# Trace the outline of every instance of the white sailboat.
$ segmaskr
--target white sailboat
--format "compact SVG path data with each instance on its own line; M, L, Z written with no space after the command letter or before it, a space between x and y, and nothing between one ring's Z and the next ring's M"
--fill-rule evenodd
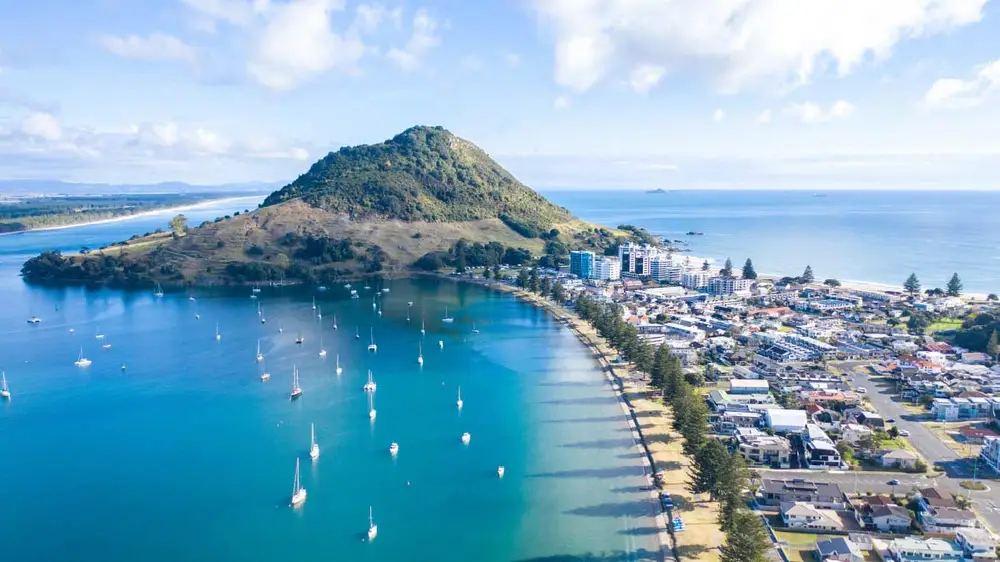
M95 335L95 339L103 339L105 338L105 334L103 334L100 330L99 326L98 325L97 330Z
M422 344L418 343L418 356L417 361L419 365L423 365L424 361L424 359L422 353Z
M283 333L283 328L279 322L278 332L281 333Z
M154 296L160 298L158 297L163 297L164 295L162 288L159 282L156 282L156 287L154 291Z
M439 348L443 350L444 343L443 340L439 340Z
M6 399L10 399L11 395L7 383L4 372L0 372L0 397Z
M373 422L376 418L376 412L373 401L373 395L368 393L369 413L369 417Z
M260 302L258 300L257 305L257 312L258 316L262 316L262 311Z
M317 309L317 319L321 320L322 318L322 316L321 307Z
M374 525L372 508L370 505L369 510L369 526L367 535L369 541L373 541L377 537L378 531L378 527L375 523Z
M262 309L260 306L258 311L260 316L260 320L261 324L265 324L266 322L266 318L263 314Z
M462 434L461 439L462 443L468 445L471 440L471 436L470 433L466 432Z
M92 362L84 356L83 351L81 346L79 354L78 359L74 364L75 366L83 368L84 367L88 367Z
M218 323L217 322L216 327L215 338L217 341L221 340L221 336Z
M301 486L300 475L300 464L298 459L296 459L296 467L290 506L294 507L302 504L306 500L307 494L306 489Z
M255 285L252 289L252 293L255 294L259 294L261 291L260 287L256 286Z
M320 449L318 444L315 438L315 431L314 424L311 424L311 435L310 458L314 460L318 459L320 454Z
M471 330L473 334L477 334L481 332L476 328L476 326L474 322Z
M441 321L444 323L450 323L454 322L454 318L449 315L447 306L446 304L445 310L445 314Z
M378 309L377 312L379 316L382 316L383 313L381 309Z
M263 371L261 375L260 376L260 380L263 382L269 380L270 376L271 376L266 367L266 363L263 366Z
M424 335L425 335L426 331L425 330L425 323L423 318L422 317L421 326L421 334Z
M359 327L356 327L356 333L355 337L356 339L360 339Z
M377 305L373 297L372 305L372 309L376 311Z
M27 320L27 323L32 324L36 324L41 323L41 319L37 316L33 316Z
M503 478L503 477L505 473L505 467L502 465L500 465L497 470L497 473L499 478Z
M334 330L338 330L338 326L336 316L334 313L333 322L333 328Z
M299 333L296 338L295 343L298 344L302 344L304 341L304 337Z
M389 449L390 454L395 456L398 452L399 448L399 446L396 442L392 442Z
M464 403L461 397L461 388L459 385L458 390L458 394L457 405L458 409L462 409L464 405Z
M323 340L322 327L320 329L320 345L319 356L322 357L326 357L327 353L323 344Z
M339 359L339 352L336 357L336 374L341 376L342 372L342 367L340 366Z
M373 379L373 375L371 370L369 368L368 373L368 380L362 389L367 392L375 392L377 387Z
M372 352L377 352L377 346L374 341L373 333L373 329L371 329L371 336L370 343L367 349Z
M408 301L407 303L408 307L412 307L413 305L413 301Z
M257 346L256 361L260 362L264 360L264 357L261 351L260 342L259 338L257 342Z
M313 297L312 300L312 310L315 311L317 307L316 308L315 297Z
M295 399L302 395L302 390L299 385L299 377L297 367L293 367L293 377L292 388L290 394L290 399Z

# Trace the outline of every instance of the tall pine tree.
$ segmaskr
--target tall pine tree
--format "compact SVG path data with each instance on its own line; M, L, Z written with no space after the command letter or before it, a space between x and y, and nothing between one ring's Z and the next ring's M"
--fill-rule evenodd
M920 281L915 274L915 272L911 272L909 276L905 281L903 285L904 290L912 296L919 292L921 287Z
M953 273L953 275L948 282L947 287L947 295L950 296L956 297L960 296L963 289L963 284L959 277L957 273Z
M707 493L711 494L710 498L713 499L720 473L726 466L729 461L730 453L726 447L718 439L710 439L695 456L691 476L691 480L688 484L688 490L694 494Z
M740 508L732 517L732 525L726 536L726 540L721 549L721 562L764 562L768 560L767 553L771 546L771 542L761 520L760 516L744 508Z
M802 283L807 284L814 283L815 279L811 266L807 265L800 279Z
M747 258L742 271L742 277L745 279L754 279L754 280L758 278L757 272L756 272L751 259Z

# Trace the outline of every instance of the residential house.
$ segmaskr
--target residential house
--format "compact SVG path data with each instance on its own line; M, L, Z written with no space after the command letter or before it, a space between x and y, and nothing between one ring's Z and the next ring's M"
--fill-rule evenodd
M989 360L989 356L984 353L978 352L964 352L961 356L962 362L970 364L986 364Z
M747 462L752 465L760 465L772 468L790 468L791 446L785 437L768 435L754 428L742 428L737 430L737 449Z
M997 432L988 428L962 427L959 430L959 434L962 436L964 441L968 443L973 443L982 444L987 437L995 438L1000 436Z
M853 445L858 443L862 439L873 435L874 431L870 428L866 426L854 423L844 423L839 426L841 439Z
M800 433L805 430L807 422L806 412L803 410L798 410L779 408L772 408L765 411L765 422L767 426L777 433Z
M959 560L962 555L962 551L950 542L942 539L934 538L923 538L905 537L894 539L889 542L888 550L897 562L907 562L941 560Z
M997 558L995 541L987 530L979 528L964 528L956 531L955 544L962 550L964 558L975 560L994 560Z
M731 379L729 382L729 392L731 395L738 394L766 394L769 390L769 383L765 380L755 380Z
M845 537L838 537L830 539L817 541L816 548L819 560L823 562L829 561L848 562L864 562L865 558L864 554L856 543Z
M975 513L954 507L938 507L932 506L928 509L920 512L918 516L922 528L928 533L941 534L953 534L958 530L964 528L978 528L979 524Z
M840 468L842 465L842 459L833 442L819 426L814 424L807 424L805 433L803 436L803 442L805 454L805 461L810 469L819 469Z
M761 412L755 411L746 411L736 408L726 408L715 416L713 426L715 431L720 434L727 435L732 435L737 433L740 429L747 428L755 428L759 425L762 418Z
M893 503L889 505L884 505L872 507L869 516L872 526L876 529L883 532L898 533L904 533L910 530L912 521L909 510Z
M844 524L837 512L831 509L820 508L812 504L803 502L785 502L780 505L780 514L785 527L795 529L819 531L844 531Z
M764 505L777 506L786 502L804 502L827 508L842 508L845 504L845 497L838 484L830 482L813 482L802 479L778 480L764 479L761 486L759 502Z
M921 510L926 510L932 507L950 507L957 508L957 504L950 494L944 494L935 488L925 488L917 491L917 498Z
M883 453L879 460L882 467L891 468L899 468L905 470L911 470L915 469L919 458L916 454L910 451L900 449L898 450L888 450Z
M980 396L964 397L957 396L948 398L936 398L931 405L931 413L934 418L941 421L950 421L966 419L982 419L989 418L993 413L994 400Z

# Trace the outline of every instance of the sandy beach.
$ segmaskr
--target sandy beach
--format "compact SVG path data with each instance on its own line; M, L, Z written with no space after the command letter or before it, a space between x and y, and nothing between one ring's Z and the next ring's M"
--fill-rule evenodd
M255 196L235 197L231 197L208 200L203 202L162 208L106 219L48 227L35 228L18 232L0 233L0 236L6 235L21 234L32 232L59 230L88 226L121 222L146 217L185 211L186 210L208 207L215 205L246 200L247 201L261 199L262 196L253 195Z

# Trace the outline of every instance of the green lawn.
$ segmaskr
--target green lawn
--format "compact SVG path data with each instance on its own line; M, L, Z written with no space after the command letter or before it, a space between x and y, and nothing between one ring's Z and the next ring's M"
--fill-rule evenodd
M937 321L929 325L926 331L927 334L931 334L937 332L958 329L962 327L962 319L945 318Z
M790 545L814 545L819 540L826 537L826 535L823 536L811 533L806 533L788 532L775 530L775 535L779 541L783 541Z

